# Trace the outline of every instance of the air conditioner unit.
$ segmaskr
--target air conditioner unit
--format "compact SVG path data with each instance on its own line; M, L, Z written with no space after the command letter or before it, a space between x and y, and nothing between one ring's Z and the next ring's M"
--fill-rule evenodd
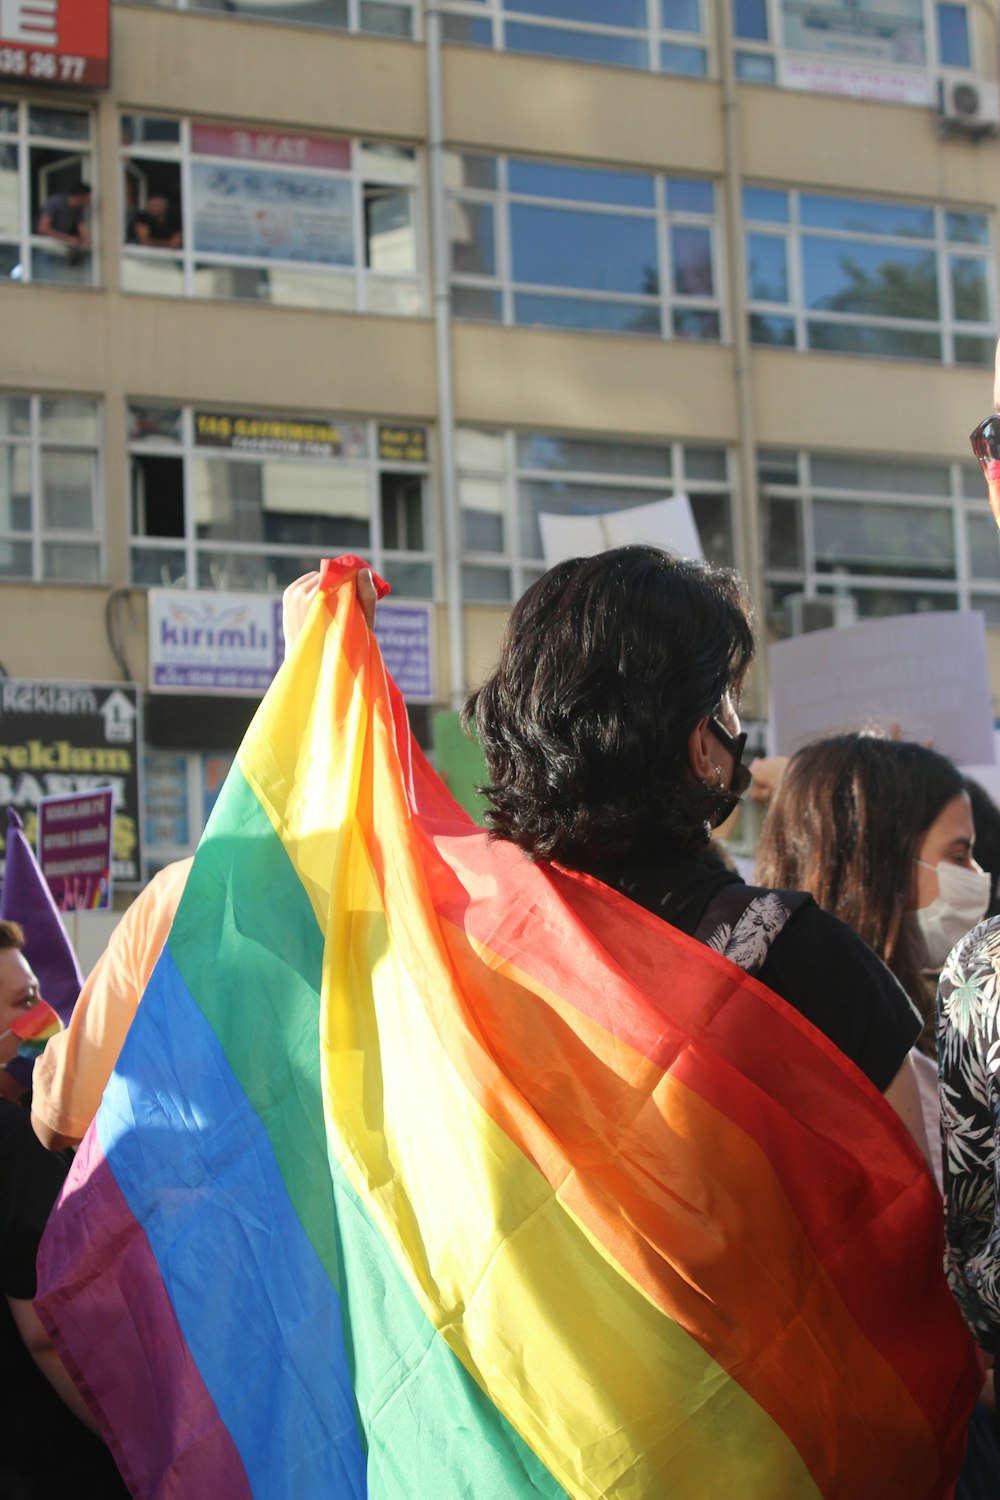
M813 596L800 593L788 596L786 600L790 634L797 635L856 623L857 617L856 599L849 595L837 595Z
M1000 133L1000 85L961 73L944 73L938 78L938 117L942 126L951 132L982 136Z

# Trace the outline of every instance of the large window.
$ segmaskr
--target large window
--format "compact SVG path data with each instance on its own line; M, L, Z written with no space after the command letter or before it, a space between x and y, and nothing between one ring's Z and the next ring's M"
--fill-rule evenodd
M99 455L99 412L96 400L77 396L0 392L0 579L96 584L104 575L101 538Z
M131 515L131 580L139 585L277 592L324 557L344 552L362 552L401 595L428 598L434 595L434 544L427 498L427 439L424 427L321 416L237 412L134 404L129 411Z
M524 159L452 153L448 161L453 316L523 325L715 340L721 338L720 283L715 218L715 188L710 181Z
M706 19L703 9L711 10L706 0L446 0L445 40L567 59L696 76L707 74Z
M901 0L891 7L862 0L731 0L736 73L747 82L780 82L792 86L920 105L933 103L934 68L969 69L972 63L968 9L963 0Z
M399 37L414 36L418 8L414 0L128 0L133 4L233 15L280 22L286 24L300 24Z
M585 517L627 510L678 494L688 495L704 554L716 563L731 564L731 490L726 449L720 447L666 442L634 443L536 433L521 433L459 428L456 443L463 550L463 596L466 602L505 603L515 598L544 571L540 515Z
M758 344L979 365L992 364L996 304L989 223L986 214L887 200L859 199L749 186L743 194L751 339Z
M0 97L0 276L15 280L88 285L95 279L91 242L91 196L84 189L93 187L92 122L90 111L21 102Z
M860 618L959 608L982 609L991 625L1000 625L1000 542L986 500L984 479L977 465L903 461L776 450L759 453L765 577L768 589L768 616L774 630L786 629L785 602L790 594L852 595Z
M129 114L121 118L124 236L121 279L127 291L266 301L286 305L410 315L426 312L426 284L421 269L417 157L413 148L393 144L273 131L250 125L229 125Z

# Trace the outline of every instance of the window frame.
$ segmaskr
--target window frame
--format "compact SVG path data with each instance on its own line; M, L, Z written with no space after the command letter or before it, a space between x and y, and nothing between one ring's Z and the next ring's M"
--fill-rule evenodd
M586 167L590 164L522 156L493 154L449 148L447 167L460 169L463 156L494 163L495 187L447 187L447 206L489 207L493 216L495 270L492 274L451 270L451 240L449 244L449 290L452 295L452 318L458 322L484 322L492 326L546 328L564 332L674 340L688 337L674 332L674 315L685 312L704 313L718 320L718 337L691 340L716 345L726 343L728 323L724 291L727 283L720 183L713 178L687 177L680 173L630 171L599 165L589 169L649 179L653 189L652 205L641 206L527 192L509 187L510 164L522 162L558 168ZM511 208L519 205L632 218L652 225L657 257L658 292L654 294L609 291L514 280ZM549 297L557 301L585 301L600 305L655 308L660 320L660 332L516 320L516 301L519 296ZM674 292L674 266L671 244L671 229L688 226L708 231L713 285L712 295ZM710 213L668 207L668 183L685 180L710 186L714 205ZM459 313L454 309L454 291L463 288L492 292L499 297L500 318L490 319Z
M270 131L267 127L244 121L204 121L190 117L124 109L119 112L119 275L122 290L130 295L178 295L192 300L245 301L264 306L303 306L327 311L424 318L430 314L426 240L424 163L421 151L414 144L308 131ZM349 184L351 205L352 262L349 266L197 249L190 235L193 169L198 164L281 175L283 165L193 147L193 131L202 124L216 130L274 134L283 138L307 137L346 147L350 155L347 167L284 165L294 176ZM142 162L177 168L183 241L178 249L134 244L127 239L131 214L125 184L132 164L141 172ZM407 193L410 203L415 265L413 272L389 272L369 266L365 205L369 190L390 188ZM211 269L286 274L329 287L335 294L333 302L252 296L242 297L198 289L199 273ZM410 152L412 179L372 172L365 163L365 151L387 147ZM178 140L131 144L123 140L126 119L168 122L178 127ZM173 267L180 272L177 287L143 288L129 273L132 266L155 268ZM379 289L395 287L411 294L413 306L406 308L380 306ZM336 289L350 287L349 301L337 300Z
M94 202L98 199L96 124L96 112L93 107L44 97L20 98L5 92L9 79L0 88L0 111L10 107L18 112L13 132L0 125L0 152L6 146L13 146L17 154L17 196L19 227L17 235L0 235L0 248L16 245L18 258L16 265L8 274L10 279L37 286L69 285L80 290L98 285L98 271L100 263L99 216L94 211ZM91 243L86 259L87 276L83 279L34 276L34 255L36 251L51 252L52 240L34 231L35 217L32 212L32 176L31 153L33 149L62 152L70 159L79 158L81 165L77 174L91 185L93 196L88 221ZM32 131L30 126L31 112L37 109L83 117L88 125L86 138L79 141Z
M895 462L891 456L810 450L766 449L758 454L758 470L771 454L795 460L795 481L759 480L762 521L762 568L769 628L780 630L783 614L772 607L772 590L822 596L869 591L901 595L900 613L910 613L905 597L914 593L955 599L955 608L968 611L983 607L975 600L996 600L996 624L1000 624L1000 556L995 579L974 577L969 518L992 518L980 470L974 464L951 460L911 461L917 466L948 471L948 493L943 495L907 490L890 491L869 487L847 488L814 481L812 470L814 460L847 459L889 467ZM902 573L857 572L817 566L814 512L815 503L831 500L864 506L874 504L905 509L947 510L950 516L954 562L953 576L936 578ZM770 499L794 500L799 506L802 543L802 568L771 566L765 548L766 506ZM859 619L872 618L859 609ZM1000 535L995 539L1000 554ZM981 498L969 491L982 491Z
M15 584L32 583L66 587L103 586L107 580L107 559L104 469L105 436L104 427L104 401L91 393L60 391L39 392L3 387L0 391L0 399L28 400L29 406L29 428L27 434L0 434L0 456L5 456L8 449L28 449L30 524L28 531L0 528L0 547L30 544L31 575L15 574L3 575L2 582ZM92 499L93 527L89 530L45 526L42 475L43 453L87 454L92 459ZM93 445L76 440L47 437L42 434L42 407L44 402L59 400L84 401L94 408L95 436ZM45 552L48 545L76 546L89 552L96 548L97 560L96 576L88 579L48 576L45 569Z
M463 433L477 433L501 439L502 468L456 459L457 501L461 531L462 606L486 605L496 608L508 608L547 567L541 554L532 556L521 550L522 518L519 489L521 483L561 482L608 490L610 496L622 491L643 492L644 498L634 501L638 505L684 493L694 499L699 495L724 495L728 506L728 540L731 559L735 544L734 512L738 502L737 467L729 445L656 437L631 443L622 437L492 427L487 424L460 424L455 450L460 450ZM670 456L670 472L662 475L642 475L604 469L546 468L518 464L518 440L533 438L588 442L614 448L657 446ZM499 482L501 496L502 548L492 551L465 547L462 489L465 480ZM715 450L724 458L725 477L717 480L692 478L687 475L686 451ZM508 595L478 599L466 572L473 567L507 575L511 586Z
M713 6L706 0L698 0L699 30L689 31L663 26L661 22L661 0L645 0L645 24L635 27L613 23L573 20L545 16L500 0L443 0L445 42L461 45L485 45L496 51L509 51L519 55L542 56L576 64L621 67L631 71L662 73L674 77L708 78L714 76L713 61L715 50ZM530 31L562 32L571 37L636 41L646 47L646 66L613 59L566 55L543 49L506 46L508 25ZM696 71L663 66L664 48L695 49L702 54L703 67ZM456 25L449 26L449 17L478 22L484 33L489 28L489 43L466 42L460 37Z
M310 543L201 539L197 533L194 462L207 457L220 463L282 462L281 454L215 447L196 442L195 411L212 412L213 403L166 403L159 399L129 398L126 404L125 493L129 499L128 540L130 586L135 588L230 589L223 571L209 580L202 576L200 564L235 556L263 561L276 556L297 560L310 551ZM392 579L394 565L416 564L430 569L430 593L410 594L397 587L399 597L439 601L441 571L437 516L431 479L434 459L431 426L416 420L404 423L392 418L255 410L244 413L249 417L328 422L342 429L364 428L367 452L362 456L325 456L287 455L290 461L323 467L332 464L364 473L368 508L369 540L363 551L374 569ZM183 507L183 534L179 536L146 536L136 531L133 461L144 456L174 459L181 464L181 503ZM383 473L410 474L423 479L423 548L415 549L386 548L383 543L380 479ZM425 435L427 461L421 463L379 458L379 427L419 426ZM130 436L131 413L138 408L180 413L179 440L151 438L137 441ZM136 581L135 557L153 558L158 553L167 556L184 553L182 582L163 575L158 581ZM260 592L280 593L286 585L275 580ZM231 586L238 592L255 592L254 585L239 581ZM236 406L218 408L225 416L235 413Z
M914 207L933 215L933 237L817 227L802 222L801 201L803 197L841 200L844 195L767 183L745 182L743 188L784 193L789 208L786 222L754 218L747 213L744 200L742 215L747 282L745 289L750 343L758 349L783 348L810 354L833 354L864 358L896 358L930 364L979 368L992 365L997 309L997 276L993 243L995 227L994 215L984 209L898 199L866 197L858 200L881 206ZM901 250L920 250L933 253L939 309L938 319L908 318L892 315L811 309L806 305L803 243L807 238ZM873 328L937 335L939 342L939 358L933 359L904 353L828 350L810 346L808 324L848 327L862 323ZM781 240L784 244L789 297L785 303L751 295L749 241L751 235ZM975 261L983 265L988 303L987 318L981 323L954 318L950 259ZM948 214L978 213L987 220L988 240L982 245L947 238ZM752 318L780 318L793 324L794 344L788 345L753 339ZM962 337L983 339L990 353L980 363L955 359L955 340Z
M363 27L361 23L365 5L372 0L346 0L349 21L345 27L326 22L311 20L290 20L284 17L255 15L252 10L228 13L239 20L260 23L368 36L377 36L400 41L422 41L422 7L417 0L374 0L375 5L384 4L389 9L411 14L412 24L409 34ZM115 0L116 5L125 3L144 8L150 5L166 5L173 9L217 16L227 14L217 6L199 4L199 0Z

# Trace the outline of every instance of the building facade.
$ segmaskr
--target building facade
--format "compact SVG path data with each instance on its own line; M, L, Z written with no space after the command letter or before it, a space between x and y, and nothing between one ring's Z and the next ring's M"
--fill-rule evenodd
M1000 691L1000 548L966 434L988 408L998 311L1000 163L996 14L978 0L908 0L895 8L793 0L226 0L112 4L108 81L31 29L39 12L12 2L0 59L0 658L10 678L151 685L148 590L272 595L325 554L361 552L391 581L397 599L430 607L433 685L413 698L416 730L429 743L433 706L452 707L490 665L510 602L544 568L539 515L600 513L686 493L706 557L738 566L749 579L766 636L786 632L792 596L851 598L857 617L964 608L985 612L995 689ZM177 692L144 694L146 856L154 865L192 845L254 700ZM56 236L81 182L90 185L89 245ZM750 715L764 714L763 671L751 686Z

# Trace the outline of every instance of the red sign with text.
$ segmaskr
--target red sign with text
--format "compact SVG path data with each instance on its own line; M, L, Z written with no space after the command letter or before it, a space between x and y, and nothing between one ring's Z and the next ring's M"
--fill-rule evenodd
M350 168L350 141L343 139L292 134L247 127L231 127L195 121L192 125L192 148L196 153L238 158L260 164L284 166L302 166L345 170Z
M0 79L40 83L47 86L107 87L109 80L110 26L110 0L0 0Z

